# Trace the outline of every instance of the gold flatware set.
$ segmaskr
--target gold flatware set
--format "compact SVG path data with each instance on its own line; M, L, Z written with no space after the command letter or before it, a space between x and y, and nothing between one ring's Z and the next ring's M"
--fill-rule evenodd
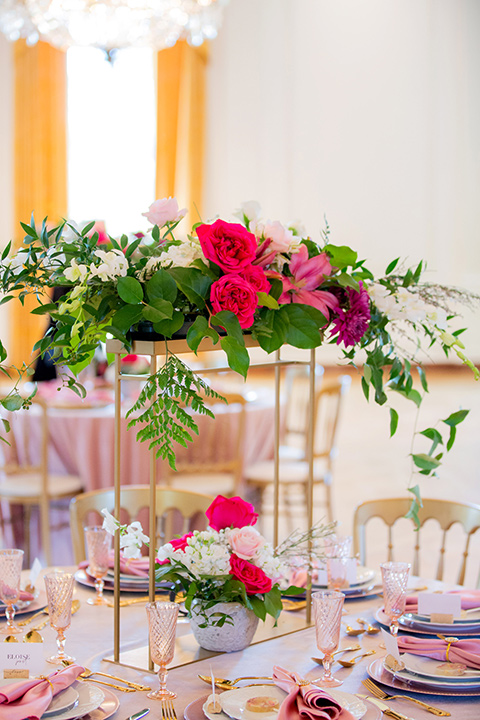
M438 716L444 717L451 716L450 712L442 710L425 702L409 696L401 694L387 694L371 680L368 678L362 681L362 683L369 692L377 698L381 700L389 700L398 699L410 701L422 707L429 712Z
M162 702L162 720L177 720L177 716L172 700L168 699L164 699Z

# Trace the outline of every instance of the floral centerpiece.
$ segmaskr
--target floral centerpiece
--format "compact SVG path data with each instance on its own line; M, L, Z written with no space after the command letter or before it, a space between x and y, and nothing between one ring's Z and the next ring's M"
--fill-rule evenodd
M119 339L129 352L132 339L147 328L150 337L166 340L165 362L158 372L150 374L131 412L130 425L139 425L137 436L175 467L175 443L188 444L197 428L190 410L212 415L205 400L219 395L168 349L168 339L182 332L190 349L196 354L204 337L224 349L230 367L245 377L250 363L244 337L248 333L269 354L285 344L308 350L326 343L337 344L345 361L354 364L359 350L363 373L362 386L367 399L372 390L376 403L386 404L388 392L396 392L419 405L428 388L420 357L421 340L441 346L447 355L452 351L478 375L477 370L463 352L459 328L451 329L459 301L468 304L479 299L461 290L423 281L424 262L412 268L402 268L398 257L390 263L381 277L375 277L353 249L331 243L329 226L316 241L297 225L284 226L279 222L262 221L258 203L245 203L237 214L240 223L221 220L193 225L191 233L181 239L176 236L177 225L185 215L174 198L156 200L144 214L153 226L149 233L116 238L100 235L92 222L81 229L65 221L51 228L45 219L39 228L32 217L30 224L22 224L25 235L21 248L12 253L8 244L0 260L0 288L5 294L2 302L23 300L27 294L37 295L40 305L31 312L50 315L54 322L33 350L53 355L57 363L70 369L62 381L80 395L85 392L76 376L90 362L98 344L109 336ZM439 445L449 451L458 425L469 411L456 411L443 420L450 436L445 440L436 426L419 432L430 445L424 453L412 453L412 464L421 474L434 474L442 456ZM30 404L15 388L1 402L5 409L14 410ZM51 287L64 287L67 293L54 303L50 298ZM394 407L390 407L391 434L396 430L399 415ZM29 364L15 369L19 380L33 371ZM4 371L7 353L0 342L0 362ZM419 488L412 487L415 505Z
M195 636L204 649L233 651L249 645L259 620L265 620L268 614L277 620L282 608L281 594L294 595L305 592L304 588L286 586L285 579L289 574L286 560L294 548L297 553L306 542L325 537L333 531L334 524L316 525L306 533L293 533L276 550L255 528L258 516L253 505L238 497L228 498L218 495L206 511L209 524L207 530L190 532L163 545L156 552L156 581L169 581L176 591L183 593ZM113 534L118 530L121 534L120 543L127 557L137 557L146 538L139 523L123 526L106 510L101 510L105 517L104 527Z

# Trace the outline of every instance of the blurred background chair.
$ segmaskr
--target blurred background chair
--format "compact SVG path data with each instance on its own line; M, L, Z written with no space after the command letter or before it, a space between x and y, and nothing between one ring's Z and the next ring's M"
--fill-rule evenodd
M53 474L48 471L48 442L49 436L48 409L44 399L34 397L31 409L18 411L23 415L20 422L16 422L8 436L10 447L2 443L2 463L0 481L0 499L11 505L23 505L24 517L23 521L25 553L25 566L29 568L31 557L31 540L30 535L32 506L39 506L40 531L42 547L47 565L51 565L50 529L50 504L55 501L74 496L82 491L82 482L76 475L62 474ZM31 432L30 422L35 413L40 413L40 435ZM33 463L31 457L39 458L38 463ZM34 448L35 443L40 446Z
M304 460L307 455L307 444L309 420L309 367L304 365L298 366L286 367L284 385L285 407L285 417L282 432L281 444L279 450L280 458L287 460ZM316 391L320 389L324 371L323 367L317 364L315 368Z
M465 575L471 537L480 527L480 506L437 499L422 499L423 507L419 509L420 530L415 534L415 540L412 569L412 575L420 575L421 531L427 520L434 520L438 523L441 533L438 564L436 574L436 580L442 580L444 576L447 533L456 523L460 524L466 536L463 551L461 556L457 580L457 584L463 584ZM373 518L379 518L387 525L388 537L385 560L394 560L394 544L393 529L396 522L404 518L411 506L412 498L389 498L365 502L356 508L354 516L354 552L359 554L361 565L366 565L366 526ZM432 544L428 543L425 553L432 554ZM375 533L375 543L378 547L378 533ZM480 588L480 573L476 585ZM412 532L415 524L410 520Z
M184 533L194 529L203 530L209 525L205 513L214 498L208 495L165 487L156 486L156 503L157 525L155 532L156 547L167 542L175 535ZM86 557L84 539L84 527L88 525L102 524L103 520L101 510L105 508L113 514L115 505L114 488L86 492L73 498L70 504L70 525L75 564L80 564ZM120 523L127 524L138 519L142 523L145 533L149 533L148 518L149 520L150 485L121 486L120 496L121 508Z
M178 456L176 463L177 472L167 469L167 484L184 489L200 488L206 492L213 495L221 494L227 496L233 496L241 494L243 477L243 456L245 437L246 414L247 398L239 393L221 392L227 401L229 411L233 411L237 405L239 411L235 414L236 424L234 432L231 425L211 419L203 425L201 434L188 460L183 462ZM217 401L213 412L216 416L225 409L225 404Z
M333 466L337 451L337 440L341 410L345 395L351 383L351 376L339 376L338 378L323 382L320 388L315 394L314 423L313 431L314 445L313 451L314 461L313 485L323 484L325 488L325 504L328 520L333 521L332 492ZM279 472L280 491L283 498L283 507L288 519L291 520L292 499L291 490L300 487L303 506L307 508L308 462L300 452L300 460L281 458ZM245 470L245 482L258 512L262 510L265 492L273 486L274 474L274 460L269 460L249 466ZM308 401L305 411L306 420L303 426L308 429Z

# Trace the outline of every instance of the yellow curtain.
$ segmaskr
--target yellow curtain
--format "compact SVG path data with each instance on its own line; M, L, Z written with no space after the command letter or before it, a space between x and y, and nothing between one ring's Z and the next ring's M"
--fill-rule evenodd
M171 196L177 197L180 207L187 207L188 211L189 225L200 220L202 204L205 116L205 79L208 50L207 43L195 48L182 41L174 46L157 53L157 156L156 175L156 198Z
M67 212L66 112L66 54L41 41L33 47L29 47L21 40L14 45L14 93L14 223L17 245L22 239L20 221L29 222L31 211L35 213L36 222L41 222L47 214L51 222L58 222ZM45 329L45 318L29 314L37 302L32 298L27 298L23 307L18 303L11 303L9 361L18 366L31 360L31 349Z

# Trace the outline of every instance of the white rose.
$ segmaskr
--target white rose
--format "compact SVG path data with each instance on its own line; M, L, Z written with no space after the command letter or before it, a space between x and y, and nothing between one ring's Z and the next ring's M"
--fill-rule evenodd
M256 222L260 219L261 215L261 208L260 204L256 201L246 201L239 206L241 207L232 214L236 217L242 221L240 222L244 222L246 218L249 223Z

